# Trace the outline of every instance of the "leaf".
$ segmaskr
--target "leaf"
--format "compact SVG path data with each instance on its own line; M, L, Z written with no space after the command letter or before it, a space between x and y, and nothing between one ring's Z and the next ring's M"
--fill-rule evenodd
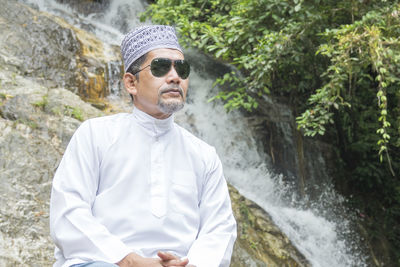
M197 34L196 32L192 32L191 34L190 32L190 36L192 39L196 39L198 35Z

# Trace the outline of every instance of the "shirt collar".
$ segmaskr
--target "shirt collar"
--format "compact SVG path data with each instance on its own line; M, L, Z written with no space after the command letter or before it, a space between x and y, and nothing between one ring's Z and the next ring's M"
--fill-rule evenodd
M169 131L172 127L174 122L174 115L172 114L168 118L164 119L158 119L146 113L135 107L134 106L132 113L133 115L136 119L139 125L140 125L150 132L151 134L155 136L159 136L164 134Z

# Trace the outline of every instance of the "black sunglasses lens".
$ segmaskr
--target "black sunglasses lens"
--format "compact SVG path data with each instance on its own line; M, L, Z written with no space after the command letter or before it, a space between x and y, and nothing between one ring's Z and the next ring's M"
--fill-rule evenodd
M179 76L183 79L189 78L188 77L190 73L190 66L188 62L184 60L176 60L174 66Z
M156 59L154 59L151 63L151 71L153 75L157 77L161 77L168 73L171 67L171 61L170 59L158 58Z
M157 58L151 61L151 71L153 75L157 77L161 77L165 75L170 71L172 62L170 59L166 58ZM186 79L189 76L190 72L190 66L188 62L184 60L175 60L174 62L174 66L177 73L182 79Z

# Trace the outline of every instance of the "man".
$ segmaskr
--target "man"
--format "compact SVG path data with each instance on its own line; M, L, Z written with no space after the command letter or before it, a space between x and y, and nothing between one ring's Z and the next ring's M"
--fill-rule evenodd
M81 125L72 138L54 177L50 209L50 223L51 235L57 247L55 253L57 261L53 266L110 266L133 267L185 266L208 267L228 266L236 236L236 225L232 212L227 186L223 176L221 163L214 149L174 123L172 114L183 107L186 97L190 67L184 57L173 28L168 26L156 25L141 27L127 34L122 43L121 48L126 72L123 77L124 85L133 98L134 108L131 114L121 114L88 120Z

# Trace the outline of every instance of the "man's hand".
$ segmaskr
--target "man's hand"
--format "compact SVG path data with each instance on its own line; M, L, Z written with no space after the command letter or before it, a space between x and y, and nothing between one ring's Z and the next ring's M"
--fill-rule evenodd
M162 266L169 267L187 266L188 262L188 259L181 259L178 257L170 253L160 251L157 254L160 258L162 262Z
M188 265L188 259L182 259L170 253L164 252L158 252L159 259L157 258L144 258L137 254L133 253L129 254L119 262L117 264L118 266L123 267L179 267L183 266L190 267L196 267L192 265Z

